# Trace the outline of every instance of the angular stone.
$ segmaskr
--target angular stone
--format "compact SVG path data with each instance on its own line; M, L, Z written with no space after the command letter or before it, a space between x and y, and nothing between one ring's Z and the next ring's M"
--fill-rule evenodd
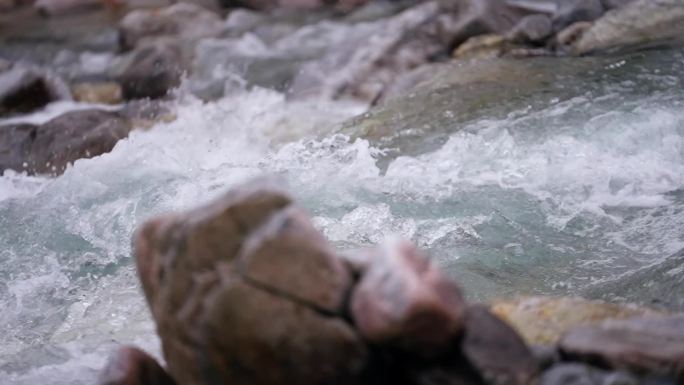
M203 370L205 383L212 383L210 379L221 378L226 383L237 385L277 385L342 384L353 383L365 365L367 352L361 340L351 327L343 319L320 314L314 310L273 293L258 289L239 280L228 278L206 298L204 306L207 310L203 315L199 329L202 334L201 340L206 349L199 349L198 354L203 355L199 362Z
M81 110L66 113L55 118L40 126L25 124L10 125L0 127L0 172L6 169L12 169L18 171L25 171L30 174L49 174L53 175L63 173L68 165L78 159L94 157L110 151L119 140L126 137L132 129L130 122L125 118L114 112L95 110Z
M488 34L472 37L458 47L453 53L453 57L461 59L487 59L499 57L505 52L507 43L503 36L496 34Z
M684 315L655 318L638 318L623 320L607 321L599 325L586 326L577 328L572 330L562 338L559 344L561 351L568 357L602 365L612 368L629 370L641 373L672 376L682 383L684 379Z
M463 330L465 303L456 284L435 267L408 242L401 241L388 244L379 250L354 290L351 301L351 311L356 327L364 338L375 344L399 348L408 352L426 356L438 355L450 347Z
M143 351L134 347L122 347L109 359L105 368L101 373L98 383L101 385L175 385L176 383L164 369L159 364L155 359Z
M516 332L500 319L491 313L485 306L479 305L469 306L466 315L466 319L462 350L464 355L472 365L488 383L496 385L521 385L528 384L535 376L539 370L538 363L525 343Z
M278 213L247 239L239 256L241 273L253 283L324 311L339 314L351 284L351 275L339 258L335 256L334 252L321 233L314 228L306 214L300 209L292 207Z
M557 46L561 48L571 46L580 39L585 32L591 28L593 24L592 22L581 21L572 24L558 32L555 38L555 42Z

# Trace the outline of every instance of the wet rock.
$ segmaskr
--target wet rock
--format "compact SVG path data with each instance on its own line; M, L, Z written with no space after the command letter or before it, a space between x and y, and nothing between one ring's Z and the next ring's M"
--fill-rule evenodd
M455 50L453 54L454 57L460 59L486 59L495 58L503 55L507 48L507 41L503 36L496 34L487 34L473 37L469 39Z
M560 361L561 357L556 346L550 345L542 345L536 344L529 347L532 354L536 360L538 365L541 370L545 370L549 368Z
M133 51L128 59L117 71L116 79L121 84L124 98L128 100L143 98L162 98L172 89L180 85L181 77L185 66L180 46L174 42L165 40L139 46Z
M174 385L176 384L166 371L163 369L155 359L143 351L133 347L123 347L116 352L109 360L105 368L101 373L98 383L101 385Z
M57 16L77 13L100 8L106 3L101 0L36 0L34 6L42 16Z
M126 137L132 129L130 122L117 113L97 110L81 110L66 113L41 125L17 124L0 127L0 171L11 169L18 171L25 171L30 174L61 174L66 169L67 165L79 159L93 157L110 151L119 140Z
M559 298L543 297L527 297L509 301L503 301L495 302L491 307L493 312L517 330L529 344L555 344L563 334L572 328L582 325L600 322L609 319L622 319L645 315L654 315L659 314L647 308L630 305L621 306L598 301L593 301L577 298L563 297Z
M636 0L620 8L607 13L604 17L596 21L581 37L572 47L572 51L576 54L584 54L597 51L603 51L611 49L630 48L663 43L669 40L681 40L684 33L684 3L680 0Z
M186 41L193 42L203 38L217 36L223 27L223 22L218 15L198 5L187 3L178 3L159 10L152 10L144 9L132 11L121 20L118 28L121 48L125 50L133 49L142 41L163 37L179 37Z
M83 82L75 84L71 88L71 90L74 100L87 103L110 104L117 104L122 102L122 90L120 85L115 82Z
M607 372L587 365L575 363L566 363L558 365L543 373L539 381L539 385L603 385L608 374Z
M609 368L630 370L640 373L666 375L684 382L684 314L670 317L648 318L635 318L627 320L607 321L598 325L585 326L574 329L567 333L561 340L559 344L562 353L567 357L601 365Z
M597 19L602 16L605 10L600 0L556 0L557 9L553 17L553 27L555 31L559 31L571 24L582 21L592 21Z
M485 306L475 305L468 308L466 315L465 333L462 343L462 351L466 358L488 383L499 385L519 385L528 384L535 376L539 369L538 364L531 352L521 337L508 325L488 310Z
M0 73L0 115L4 115L14 113L26 113L40 108L52 101L69 97L68 90L61 80L50 76L38 70L15 65L4 72Z
M135 247L136 260L144 291L157 325L169 370L179 383L194 385L213 383L250 384L325 384L351 383L365 366L367 354L365 346L350 324L342 316L341 307L350 284L349 273L328 249L300 210L291 205L291 199L276 183L260 180L233 190L207 206L185 213L155 219L145 224L136 236ZM288 247L276 249L282 243Z
M426 356L438 355L448 348L463 330L465 303L456 284L446 277L411 245L405 242L394 242L378 251L356 287L351 299L351 311L356 327L365 339L375 344L396 347L405 351Z
M551 19L549 16L541 14L537 14L524 17L520 21L506 36L508 40L515 43L540 44L546 41L553 33L553 28Z

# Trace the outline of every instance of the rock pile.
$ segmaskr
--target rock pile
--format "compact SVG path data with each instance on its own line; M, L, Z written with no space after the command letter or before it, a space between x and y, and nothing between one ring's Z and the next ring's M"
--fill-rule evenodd
M491 384L495 385L552 384L594 384L639 383L640 379L658 379L659 384L682 384L684 364L684 317L618 322L576 329L564 336L557 348L531 349L515 331L483 305L468 305L457 286L409 243L395 240L375 249L358 252L353 259L335 253L304 212L274 180L260 179L239 187L207 205L184 213L162 216L145 223L135 235L135 256L141 282L160 336L167 366L165 370L149 356L135 348L124 348L117 353L103 373L101 383L109 385L173 384L184 385L231 384L260 385L293 384Z

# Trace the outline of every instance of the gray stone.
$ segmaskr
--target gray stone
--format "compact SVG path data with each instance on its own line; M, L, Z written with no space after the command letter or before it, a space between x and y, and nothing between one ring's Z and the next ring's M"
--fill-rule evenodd
M539 381L538 385L603 385L607 375L605 371L591 367L587 365L576 363L563 363L555 366L543 373Z
M553 17L553 27L555 31L559 31L568 26L576 22L585 21L592 21L601 17L605 11L605 10L600 0L556 0L557 9Z
M541 14L527 16L521 19L519 23L507 34L507 39L515 43L526 43L539 44L543 42L552 35L553 31L552 22L549 16Z
M577 41L572 47L572 51L577 54L583 54L600 51L646 46L674 40L681 41L684 34L684 1L678 0L636 0L620 8L607 13L604 17L596 21Z
M43 72L36 69L15 65L0 74L0 116L6 114L31 112L44 106L52 101L69 98L69 91L65 84L60 80ZM10 64L4 64L3 67L10 67Z
M624 6L635 0L601 0L602 4L606 10L610 10L623 7Z
M133 51L128 59L117 71L116 78L121 85L125 99L154 98L164 97L170 90L180 85L181 77L185 67L180 46L174 42L165 40L139 46Z

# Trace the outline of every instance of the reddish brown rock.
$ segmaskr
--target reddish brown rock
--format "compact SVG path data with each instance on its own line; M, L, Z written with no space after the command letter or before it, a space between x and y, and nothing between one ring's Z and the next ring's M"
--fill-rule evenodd
M514 330L488 310L485 306L475 305L468 308L466 318L464 337L462 343L462 350L468 360L488 383L499 385L522 385L530 383L538 371L538 363L522 339Z
M109 359L107 365L101 374L99 381L99 385L177 385L174 381L155 359L143 351L133 347L122 347Z
M63 173L68 165L78 159L94 157L110 151L120 139L125 138L132 131L132 126L129 120L115 112L96 110L81 110L66 113L41 125L23 124L8 125L0 127L0 173L6 169L11 169L17 171L25 171L30 174L48 174L55 175Z
M462 330L465 304L457 285L446 277L408 242L395 242L379 250L354 291L351 301L351 310L356 326L364 338L375 344L397 347L408 352L427 356L436 355L450 347Z
M272 217L270 221L249 237L243 248L239 259L241 263L241 272L252 281L268 289L287 294L296 300L327 312L341 313L343 302L351 285L351 274L334 252L321 233L314 228L306 214L301 210L293 207L286 209Z
M294 384L351 384L366 364L366 347L352 327L343 317L340 309L351 284L350 273L334 255L300 210L292 206L290 198L273 182L259 180L236 189L205 206L188 212L155 219L145 224L136 237L135 254L143 287L157 325L169 371L180 385L199 385L222 383L258 385Z
M680 384L684 382L684 315L665 317L607 321L599 325L594 325L577 328L571 331L562 338L559 344L562 353L567 357L601 365L616 369L626 369L641 373L646 373L670 376L677 378Z

